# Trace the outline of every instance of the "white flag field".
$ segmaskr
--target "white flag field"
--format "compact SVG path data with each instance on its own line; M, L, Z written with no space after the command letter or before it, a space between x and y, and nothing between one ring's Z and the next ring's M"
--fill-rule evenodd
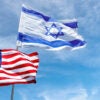
M23 4L22 8L20 20L19 24L18 37L17 42L17 46L32 46L41 47L45 49L52 50L59 50L64 49L64 48L73 50L76 49L84 47L86 44L86 43L82 36L78 34L79 33L75 30L79 27L77 25L77 21L76 19L68 20L60 20L56 21L58 20L53 21L51 17L47 16L42 13L32 10L34 9L29 8L24 5Z

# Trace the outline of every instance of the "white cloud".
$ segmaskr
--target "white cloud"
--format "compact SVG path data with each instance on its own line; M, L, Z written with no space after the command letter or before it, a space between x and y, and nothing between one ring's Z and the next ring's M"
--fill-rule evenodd
M95 100L93 99L98 100L100 89L99 87L92 87L89 89L83 87L79 85L78 86L76 85L77 86L72 87L74 86L67 86L64 88L57 88L53 87L51 88L47 86L43 87L45 88L41 87L42 86L35 88L37 87L28 87L24 88L24 87L20 89L17 89L18 94L21 96L21 100L34 100L32 99L39 100Z
M20 90L20 92L18 89L18 92L22 100L29 100L26 93Z
M99 88L93 88L91 91L91 95L95 95L99 93Z
M11 48L16 49L16 38L13 36L5 36L2 38L0 38L0 44L1 42L0 47L0 48L4 49Z
M90 96L89 96L88 100L99 100L100 91L100 87L99 87L96 86L92 88L90 92Z
M43 100L95 100L93 99L98 100L99 94L100 90L99 92L100 88L96 87L91 89L87 89L82 87L76 87L78 86L69 88L61 89L56 89L58 90L52 89L46 90L41 92L38 96L43 98Z
M46 91L42 92L39 96L43 98L45 99L43 100L87 100L88 97L87 90L83 88L65 88L67 89L55 90L51 90L53 89Z
M27 0L25 2L24 0L20 1L20 0L17 1L13 0L15 1L8 0L7 1L3 1L6 5L7 6L10 8L8 9L14 12L12 13L15 13L18 17L20 13L19 11L21 11L21 6L22 4L26 4L26 5L31 7L35 10L40 10L40 12L43 12L47 14L52 17L61 19L62 18L66 18L64 19L76 17L75 16L73 3L75 2L72 3L71 1L67 1L69 2L68 4L66 0L64 0L62 3L62 0L51 0L47 1L49 0L43 0L45 1L41 0L36 1L38 0L31 1L33 0L30 0L30 2L27 2ZM56 6L56 10L55 8Z
M22 1L17 1L13 0L15 1L9 0L5 0L7 1L3 1L6 8L7 6L8 10L9 11L16 15L17 17L21 15L20 14L19 10L22 11L20 10L21 6L20 8L21 4Z

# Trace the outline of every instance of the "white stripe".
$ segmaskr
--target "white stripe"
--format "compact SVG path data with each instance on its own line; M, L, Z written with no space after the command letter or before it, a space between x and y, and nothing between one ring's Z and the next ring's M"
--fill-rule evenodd
M38 56L34 56L30 57L30 60L37 60L38 58Z
M28 63L34 65L34 64L29 61L25 60L27 61L23 60L22 62L22 60L13 64L6 65L2 65L3 68L13 68L19 65Z
M59 20L59 22L65 23L76 22L77 22L77 19L73 18L75 19L69 19Z
M9 58L2 58L2 61L10 62L15 60L19 58L23 58L27 60L27 59L30 60L34 60L39 58L36 56L29 57L29 56L22 54L24 55L19 55L12 57L8 59Z
M73 48L73 47L66 45L68 46L63 46L54 48L50 46L44 44L34 43L26 43L24 41L22 45L25 46L33 46L42 47L48 50L53 50L51 51L56 50L61 50L65 48L68 50L74 49Z
M26 43L24 41L22 45L25 46L35 46L42 47L48 50L50 49L51 50L58 50L59 49L60 50L64 48L69 48L67 49L71 48L73 47L71 47L67 45L68 46L63 46L54 48L50 46L44 44L34 43Z
M13 57L7 58L2 58L2 61L10 62L16 60L18 58L25 58L21 55L18 55Z
M73 49L75 48L79 48L78 47L75 47L73 48L73 47L67 45L65 46L58 47L54 48L50 46L44 44L34 43L26 43L24 41L22 45L25 46L34 46L43 47L48 50L52 50L52 51L65 49L70 50L75 50ZM81 46L80 48L83 47L85 46Z
M13 50L9 50L11 51L2 51L2 55L8 55L16 53L20 53L20 52Z
M29 60L34 60L38 59L38 58L37 54L36 56L30 56L23 54L24 58L28 59Z
M27 33L31 33L38 34L36 33L40 34L42 31L42 33L45 32L46 32L46 31L43 25L40 25L46 22L45 21L40 19L41 18L39 18L35 16L30 15L23 12L21 12L21 15L19 27L19 32ZM30 30L28 30L29 27ZM26 27L27 27L27 28L26 29ZM34 29L35 29L35 30L34 31Z
M23 47L25 44L27 46L28 45L32 46L31 45L35 46L44 47L49 45L37 43L32 43L22 42Z
M4 74L6 73L0 73L0 77L3 77L16 79L21 79L28 76L36 76L36 73L31 73L20 75L16 76L10 75ZM0 81L1 81L1 80L0 79Z
M37 63L34 63L34 66L38 66L39 65L38 61Z
M69 46L61 46L63 47L58 47L54 48L52 47L48 47L50 48L46 50L56 51L64 49L69 50L71 50L73 48Z
M49 49L46 50L56 51L64 49L69 50L75 50L80 49L85 47L87 45L82 45L84 46L77 47L65 46L54 48L50 47Z
M0 85L1 83L5 83L18 82L25 82L33 80L33 77L29 77L29 78L18 80L14 79L10 79L0 80Z
M2 67L1 65L2 69L3 70L8 73L13 74L18 72L22 72L32 70L38 70L36 68L29 66L21 68L9 70L3 69L3 65Z

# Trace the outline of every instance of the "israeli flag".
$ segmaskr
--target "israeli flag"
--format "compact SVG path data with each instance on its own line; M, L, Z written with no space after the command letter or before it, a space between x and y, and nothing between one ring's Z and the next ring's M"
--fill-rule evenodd
M86 43L82 37L77 33L76 28L78 27L77 24L77 20L66 20L56 21L52 20L52 18L41 13L33 10L34 9L29 8L24 5L23 4L22 8L20 20L19 27L18 33L19 31L19 33L17 41L17 46L36 46L44 48L50 50L60 50L64 48L69 48L73 50L74 49L80 48L85 46Z

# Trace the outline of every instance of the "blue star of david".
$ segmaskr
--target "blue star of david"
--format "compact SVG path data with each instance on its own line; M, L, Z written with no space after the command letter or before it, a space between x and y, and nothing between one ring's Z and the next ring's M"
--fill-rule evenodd
M57 25L53 23L51 26L52 27L46 27L47 33L46 31L45 35L50 35L55 38L58 38L59 36L63 36L64 34L62 31L63 28L58 26Z

